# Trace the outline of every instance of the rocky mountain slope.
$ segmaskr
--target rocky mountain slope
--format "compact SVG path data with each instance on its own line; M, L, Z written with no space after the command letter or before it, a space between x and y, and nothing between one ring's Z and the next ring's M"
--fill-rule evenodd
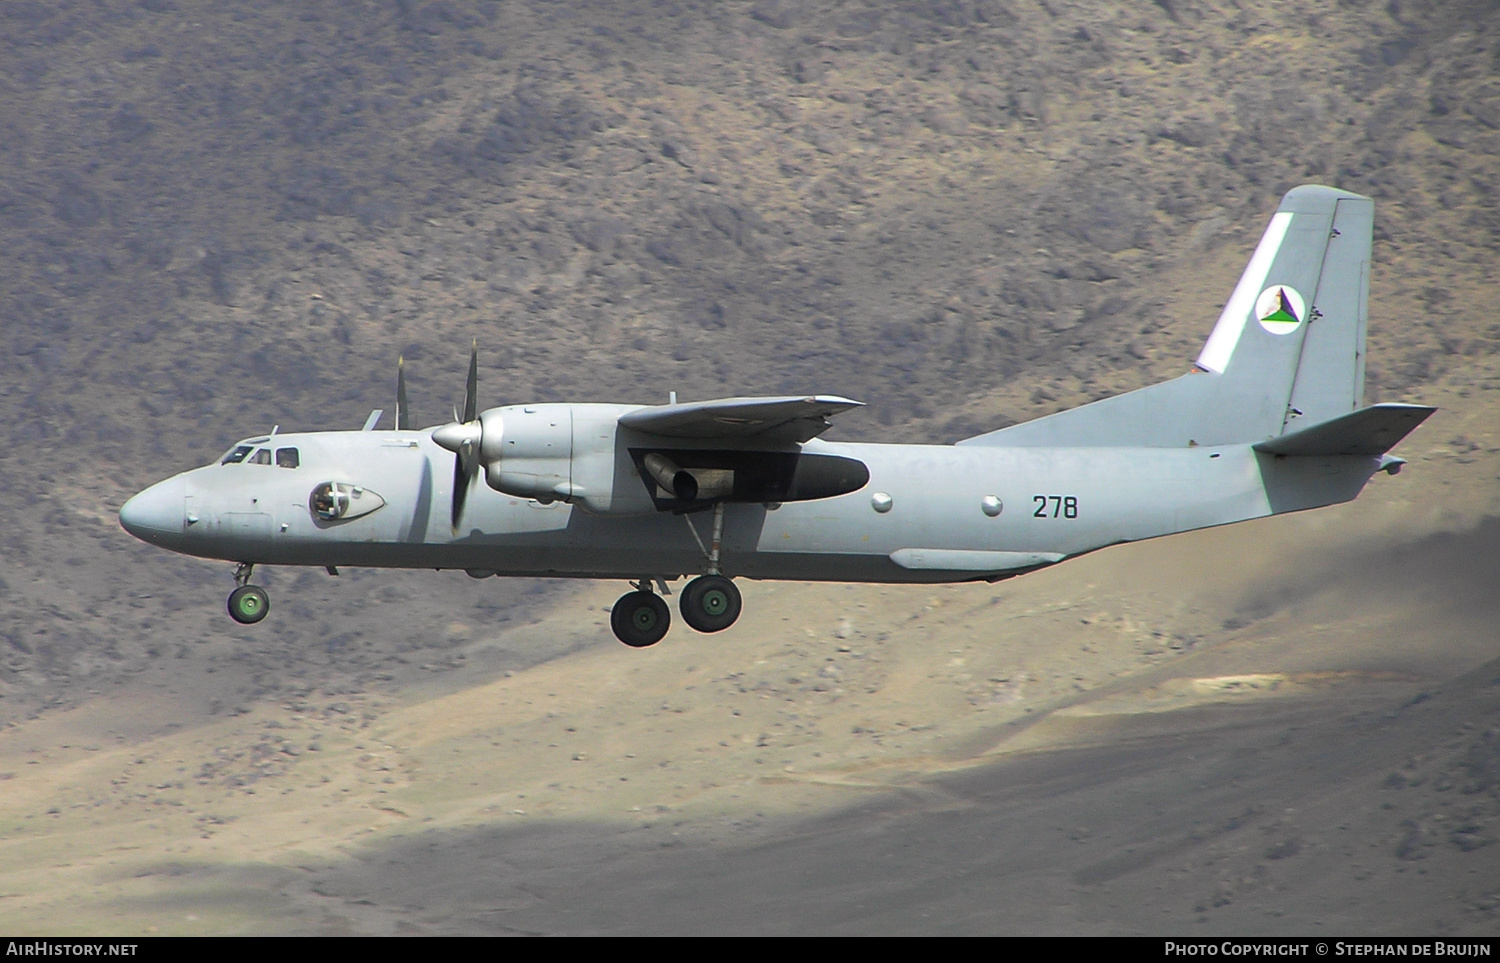
M163 698L184 727L291 702L337 718L493 681L569 652L613 645L596 617L600 590L542 582L476 584L452 575L270 572L276 613L252 633L224 619L228 567L177 558L133 542L113 516L128 494L267 428L357 428L371 407L391 408L395 358L404 353L418 423L440 423L460 393L469 339L481 342L481 401L687 399L774 392L838 392L870 403L840 420L831 437L951 440L1174 375L1191 362L1280 194L1300 182L1322 182L1372 195L1377 204L1368 386L1370 400L1434 400L1447 408L1420 436L1430 482L1399 531L1412 539L1495 515L1495 391L1499 389L1500 6L1492 2L1287 3L914 0L907 2L554 2L507 0L309 0L226 5L190 0L10 0L0 6L0 467L0 710L11 727L112 698ZM897 593L884 618L927 602Z

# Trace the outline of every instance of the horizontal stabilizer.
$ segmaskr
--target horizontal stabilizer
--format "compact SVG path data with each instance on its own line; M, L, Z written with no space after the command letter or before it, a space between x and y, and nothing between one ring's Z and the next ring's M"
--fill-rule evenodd
M1252 445L1255 450L1271 454L1306 456L1358 455L1376 456L1386 453L1435 411L1432 407L1403 404L1380 404L1324 421L1307 428Z
M805 442L829 428L828 416L863 405L859 402L836 396L804 396L799 397L747 397L639 408L620 416L619 423L625 427L665 437L704 439L739 439L754 438L780 442Z

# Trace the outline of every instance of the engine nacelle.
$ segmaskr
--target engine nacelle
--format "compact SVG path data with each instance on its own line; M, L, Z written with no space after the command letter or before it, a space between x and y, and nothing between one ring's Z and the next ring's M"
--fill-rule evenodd
M574 496L571 467L573 448L572 406L565 404L538 404L490 409L479 415L483 430L479 458L484 466L486 483L492 488L505 494L547 502Z
M597 515L650 515L661 511L696 510L714 502L777 503L833 497L859 490L870 479L866 465L847 456L803 452L797 445L768 449L722 447L690 439L655 436L620 426L620 419L633 406L594 404L533 404L488 409L468 423L452 423L433 430L433 441L462 458L475 457L489 487L506 495L548 503L561 499Z

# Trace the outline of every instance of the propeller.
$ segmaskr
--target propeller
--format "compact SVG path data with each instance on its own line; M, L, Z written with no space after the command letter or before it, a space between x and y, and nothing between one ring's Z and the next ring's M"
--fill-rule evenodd
M404 375L404 356L398 356L398 379L395 418L395 430L410 430L410 417Z
M455 534L459 529L465 504L479 466L479 449L483 432L477 409L477 337L472 346L462 419L455 410L455 421L433 430L432 437L435 443L455 454L454 473L452 490L451 525Z

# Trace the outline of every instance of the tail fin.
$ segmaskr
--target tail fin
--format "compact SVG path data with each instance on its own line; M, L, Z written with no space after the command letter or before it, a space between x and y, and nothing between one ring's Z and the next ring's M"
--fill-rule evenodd
M1352 412L1362 401L1368 282L1374 203L1367 198L1326 187L1304 186L1287 193L1196 363L1202 369L1262 387L1267 395L1280 395L1287 400L1281 423L1268 425L1267 437L1280 434L1295 422L1309 425Z
M1362 398L1373 201L1359 195L1323 186L1303 186L1286 193L1197 360L1198 373L959 442L1001 446L1107 446L1176 447L1259 442L1355 411Z

